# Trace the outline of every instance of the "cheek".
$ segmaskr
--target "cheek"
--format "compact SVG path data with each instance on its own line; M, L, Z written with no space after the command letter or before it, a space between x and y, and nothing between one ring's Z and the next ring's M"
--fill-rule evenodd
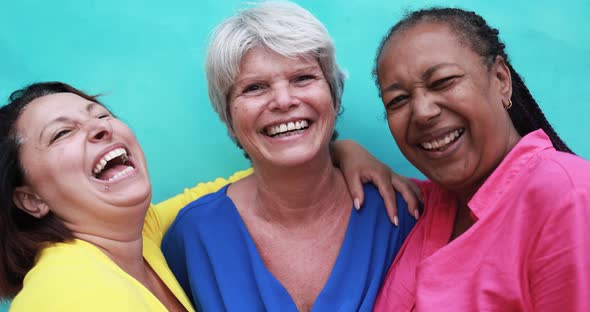
M25 178L33 187L37 187L39 183L48 180L52 178L51 170L51 166L56 162L52 161L47 161L50 159L45 151L36 150L35 148L22 148L21 151L20 160L25 172Z
M243 105L234 105L231 109L232 123L233 129L236 135L240 136L239 135L245 131L248 127L249 121L251 117L251 112L247 106Z
M62 155L56 155L39 152L34 159L30 159L22 165L25 167L25 174L29 184L38 192L40 196L52 206L59 203L63 198L64 194L74 191L81 181L79 177L75 178L71 177L74 169L79 167L72 160Z
M328 87L327 83L317 91L315 95L315 98L320 100L321 102L321 106L327 111L333 111L335 115L337 113L335 105L335 101L332 96L329 86Z
M404 124L404 119L401 115L391 114L387 116L387 119L390 132L393 137L397 143L398 145L403 144L401 140L405 135L405 130L406 128Z

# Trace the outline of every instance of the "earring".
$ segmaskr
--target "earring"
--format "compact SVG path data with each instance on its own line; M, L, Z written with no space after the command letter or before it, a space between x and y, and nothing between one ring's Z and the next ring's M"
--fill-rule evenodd
M512 99L508 99L508 104L503 106L507 109L507 110L511 108L513 104L511 100Z

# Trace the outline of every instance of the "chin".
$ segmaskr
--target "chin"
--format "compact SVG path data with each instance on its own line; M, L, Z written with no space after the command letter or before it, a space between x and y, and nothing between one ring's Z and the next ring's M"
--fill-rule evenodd
M279 151L274 151L267 154L267 156L262 159L261 163L272 163L276 166L287 167L294 167L303 166L307 164L312 162L320 156L321 149L317 147L303 146L290 147L290 148ZM326 149L327 153L327 157L329 158L329 149Z
M147 183L135 183L123 189L119 190L114 190L109 194L110 190L106 192L107 201L109 201L112 205L128 207L131 206L144 205L148 206L151 201L152 193L151 185L148 181Z

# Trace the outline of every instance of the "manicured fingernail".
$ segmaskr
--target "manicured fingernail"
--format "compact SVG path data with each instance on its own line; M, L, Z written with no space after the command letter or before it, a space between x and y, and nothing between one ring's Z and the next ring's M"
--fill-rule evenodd
M414 211L414 215L415 219L419 219L420 214L419 216L419 210L417 209L415 210Z
M397 216L394 216L394 218L393 222L395 226L399 226L399 220Z
M359 210L360 208L360 200L357 198L355 198L354 201L354 206L356 210Z

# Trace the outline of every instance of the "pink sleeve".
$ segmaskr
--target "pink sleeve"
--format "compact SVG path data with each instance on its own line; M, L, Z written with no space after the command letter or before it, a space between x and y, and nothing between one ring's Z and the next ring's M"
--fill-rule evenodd
M529 266L531 294L535 311L590 311L590 239L586 231L590 228L590 196L586 190L574 190L567 196L554 203L555 209L548 218L543 229L539 234L538 241L531 254Z

